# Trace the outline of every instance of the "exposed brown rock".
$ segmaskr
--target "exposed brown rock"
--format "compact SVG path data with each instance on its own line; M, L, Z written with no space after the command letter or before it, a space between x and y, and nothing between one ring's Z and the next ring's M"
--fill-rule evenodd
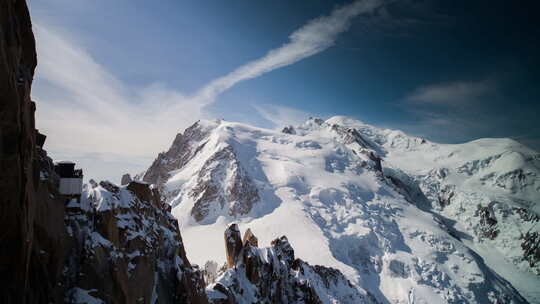
M245 274L249 281L253 284L258 284L261 276L260 272L261 270L261 261L256 251L252 249L251 244L245 244L244 250L242 252L242 260L245 267Z
M180 302L195 303L207 303L202 273L191 265L186 256L180 235L177 222L169 212L167 206L161 203L159 192L146 183L134 181L124 187L119 187L109 182L100 182L100 186L89 190L87 197L83 197L80 204L72 201L66 219L70 234L75 239L76 247L72 250L65 281L70 283L67 295L69 301L73 301L78 290L93 290L93 296L107 303L150 303L153 298L164 303Z
M248 228L244 234L243 241L243 245L245 246L249 244L250 246L254 247L258 247L258 240L256 236L252 233L251 229Z
M242 248L242 242L239 229L237 224L231 224L225 231L224 235L226 252L228 269L235 266L239 256Z
M275 249L279 259L282 259L290 263L295 259L294 250L290 244L286 236L282 236L282 237L275 239L271 242L271 246Z
M248 214L252 210L253 206L260 198L257 188L245 169L241 165L232 146L225 146L216 152L206 160L202 167L197 173L196 185L185 194L195 201L191 214L196 221L208 223L216 219L216 214L225 211L232 217L236 217ZM212 128L201 122L197 122L185 130L183 134L178 133L168 151L159 154L150 167L142 175L142 180L148 183L153 184L160 190L166 201L170 201L180 193L180 189L165 191L164 185L170 177L171 172L181 169L205 147ZM227 181L223 180L226 171L232 175Z
M116 185L109 181L101 181L100 180L99 185L104 188L108 191L112 193L118 193L118 192L120 188Z
M245 234L244 246L238 250L240 232L237 225L233 224L226 231L226 246L228 267L210 288L211 292L210 303L215 304L228 304L254 300L250 297L244 298L247 289L254 296L256 303L302 303L319 304L331 299L337 303L377 303L374 297L368 293L363 295L347 280L339 270L318 265L312 266L302 260L295 258L293 249L285 236L274 240L269 248L259 249L251 245L249 240L254 238L253 233L248 230Z
M152 188L147 184L143 182L133 181L128 184L126 189L133 192L135 196L144 201L151 202L155 207L159 208L163 208L164 203L161 200L159 192L156 188Z
M232 147L228 146L220 150L207 160L198 174L197 186L192 189L189 194L196 201L191 211L192 216L198 221L202 221L208 218L212 208L218 209L227 208L230 216L235 217L248 214L251 210L256 202L260 199L258 191L254 184L240 164ZM228 184L224 185L222 180L223 174L226 170L231 172L232 174Z
M374 167L376 171L382 172L382 160L379 156L372 152L368 152L370 153L368 155L371 160L375 163L375 167Z
M165 152L160 153L149 168L142 177L143 181L157 185L160 190L161 190L164 183L168 180L170 171L176 170L182 167L195 155L201 150L195 145L201 142L207 135L204 130L202 130L198 122L185 130L184 134L178 133L175 138L170 148Z
M438 197L438 200L440 207L444 209L446 206L450 205L451 201L455 194L452 187L445 187L441 189L441 190Z
M46 154L38 152L34 115L36 107L30 96L31 88L36 61L35 43L29 13L24 0L13 0L0 2L0 94L0 173L0 244L0 303L44 303L61 301L61 292L56 291L61 288L56 285L62 269L63 249L69 245L62 236L65 232L63 228L63 204L46 190L50 187L47 182L42 182L40 178L40 162L47 162ZM57 235L48 235L48 229L53 230ZM39 143L43 146L44 138L40 136Z

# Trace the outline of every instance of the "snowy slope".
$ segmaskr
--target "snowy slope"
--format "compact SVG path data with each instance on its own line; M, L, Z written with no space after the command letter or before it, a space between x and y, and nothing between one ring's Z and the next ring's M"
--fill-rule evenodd
M403 182L407 181L411 193L416 187L420 195L414 198L417 203L424 201L428 209L441 215L459 238L484 258L487 264L512 283L531 302L540 303L540 236L540 216L540 153L509 139L482 139L462 144L437 144L393 130L381 129L342 116L329 119L328 123L341 125L356 129L379 145L385 156L384 163L386 175L400 177ZM527 243L534 243L536 248L529 248L527 253L522 246Z
M202 265L210 259L222 264L225 260L222 231L232 222L237 222L242 230L249 228L256 234L262 247L278 236L286 235L299 257L312 264L319 264L339 269L360 289L367 290L383 303L496 303L526 302L509 283L486 265L484 260L456 237L468 233L467 227L450 226L444 215L453 208L435 208L429 193L422 196L424 184L418 184L438 163L451 164L440 158L450 146L438 145L408 136L398 131L380 130L339 116L326 121L311 119L299 127L287 128L286 133L222 121L202 121L189 128L189 135L175 145L147 171L144 178L161 175L158 186L166 192L166 197L173 207L173 213L179 220L189 260ZM501 168L493 166L491 177L484 182L491 184L503 183L508 187L500 191L500 195L513 201L507 193L513 191L523 199L535 197L535 179L515 183L512 176L506 185L497 174ZM456 154L485 156L486 152L479 146L457 147ZM477 187L478 181L456 185L456 187ZM415 157L414 149L426 149ZM533 204L522 203L529 210ZM524 148L519 153L532 152ZM175 160L174 153L183 160Z

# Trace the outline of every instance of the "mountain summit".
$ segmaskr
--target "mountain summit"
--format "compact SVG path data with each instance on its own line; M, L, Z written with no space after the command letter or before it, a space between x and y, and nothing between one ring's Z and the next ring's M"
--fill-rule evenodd
M531 302L540 300L536 287L539 283L538 204L540 185L540 154L509 139L484 139L457 145L438 144L394 130L380 129L343 116L326 119L312 118L298 126L288 126L280 131L257 128L245 124L223 121L199 121L177 136L169 150L159 155L148 170L141 175L143 180L157 185L179 220L189 259L199 264L214 261L221 264L226 261L225 252L211 250L209 244L219 243L221 234L231 223L237 223L240 229L254 231L260 244L267 245L277 236L285 235L297 254L308 262L337 268L362 292L369 291L379 302L452 303L525 303L524 295Z

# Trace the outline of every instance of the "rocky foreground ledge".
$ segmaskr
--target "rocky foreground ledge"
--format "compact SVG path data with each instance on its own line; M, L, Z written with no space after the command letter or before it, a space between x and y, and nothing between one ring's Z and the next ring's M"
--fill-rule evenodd
M238 226L232 223L225 232L225 247L209 243L208 250L226 250L227 263L212 276L206 273L207 283L198 267L190 264L186 256L177 221L170 213L170 206L163 203L156 188L143 182L133 181L124 186L118 186L110 182L103 181L99 183L92 182L87 186L80 201L72 200L67 204L65 221L68 235L74 245L69 248L61 282L65 285L65 301L71 303L178 303L213 303L217 304L246 303L375 303L374 298L369 294L361 294L338 270L321 266L313 266L295 257L293 249L285 236L275 239L268 248L258 248L258 240L251 230L246 231L242 240Z
M170 213L170 208L162 202L158 191L147 184L134 181L125 186L118 186L109 182L103 181L98 184L92 181L83 194L80 201L72 200L68 203L65 220L68 233L76 245L70 248L64 271L64 282L70 286L66 291L66 301L76 303L88 297L107 303L207 303L202 273L190 264L186 256L177 221Z
M217 279L206 288L211 304L252 303L374 303L378 303L370 293L362 294L351 284L339 270L317 265L313 266L295 257L293 249L285 236L273 240L270 247L264 248L258 248L258 240L249 228L245 233L242 241L237 224L231 224L225 232L225 244L227 263L217 274Z

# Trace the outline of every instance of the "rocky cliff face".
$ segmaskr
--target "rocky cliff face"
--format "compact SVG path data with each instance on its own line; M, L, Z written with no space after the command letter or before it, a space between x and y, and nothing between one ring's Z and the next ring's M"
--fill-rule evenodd
M108 182L102 182L84 191L80 203L73 199L67 206L66 222L68 234L75 240L75 245L70 250L64 271L64 279L68 288L66 294L66 302L77 303L81 298L91 297L98 303L173 303L207 303L202 273L190 265L185 253L177 222L169 212L170 208L162 202L158 191L147 184L133 181L126 186L118 186Z
M249 303L310 303L314 304L325 303L377 303L373 296L368 293L362 294L348 281L340 271L332 268L317 265L313 266L295 257L294 251L285 236L272 240L270 248L257 248L257 239L251 230L247 230L242 241L237 224L231 224L225 232L225 245L227 257L226 267L222 270L215 282L208 287L210 302L214 304Z
M35 44L28 10L24 1L1 1L0 6L0 127L0 201L0 243L0 274L0 302L4 303L48 301L52 294L47 283L39 284L43 277L56 277L58 268L54 263L40 263L40 247L56 242L54 238L48 238L39 242L35 236L42 234L42 224L50 216L62 220L62 211L53 207L49 210L38 205L37 202L48 186L41 183L39 177L39 156L36 147L36 134L34 116L35 106L30 97L30 92L36 61ZM53 205L57 203L54 199L48 199L41 204ZM53 230L59 227L55 224Z
M234 218L248 214L260 199L259 192L250 176L239 160L238 153L233 144L215 146L219 140L213 131L221 123L218 121L200 121L185 130L184 134L177 135L168 151L159 154L151 166L144 174L142 180L156 185L164 195L164 199L174 206L178 202L187 199L193 202L190 212L191 216L198 222L206 223L215 221L218 216L223 213L230 217ZM182 176L177 180L172 176L179 171L187 172L188 176ZM183 183L191 186L180 189L176 184Z
M69 198L58 193L59 177L55 172L52 160L42 148L46 137L35 130L35 104L30 97L31 87L36 61L35 43L27 6L24 0L1 1L0 4L0 204L0 303L207 303L202 274L187 261L177 222L169 213L170 208L163 204L158 191L145 184L133 182L121 187L104 181L85 190L80 200Z
M191 213L195 220L202 221L210 217L220 209L226 209L228 215L234 217L248 214L252 210L253 204L259 200L258 192L253 183L237 160L235 152L231 146L227 146L214 154L214 156L207 160L199 171L196 181L196 185L187 195L195 200Z
M171 171L179 169L199 152L200 148L199 144L207 137L208 133L198 122L185 130L184 134L178 133L168 151L159 154L150 167L143 175L142 179L146 182L162 187L169 177Z

